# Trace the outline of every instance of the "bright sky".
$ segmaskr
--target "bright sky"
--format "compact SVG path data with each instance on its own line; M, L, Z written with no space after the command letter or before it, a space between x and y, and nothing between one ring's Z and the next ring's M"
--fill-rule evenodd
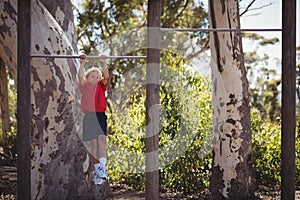
M240 18L241 22L241 28L261 28L265 29L272 28L277 28L282 29L282 0L256 0L251 7L249 11ZM280 41L280 43L271 47L272 49L264 50L273 57L281 58L281 31L277 32L256 32L261 35L267 38L272 38L277 37ZM296 0L297 6L297 22L296 26L297 28L296 41L296 45L299 46L300 44L300 1ZM253 0L243 0L240 4L241 11ZM250 44L246 43L243 46L245 51L247 51L247 48L253 48ZM203 2L205 6L209 5L207 0L197 0Z
M282 0L256 0L252 7L253 8L262 8L260 9L256 9L248 12L245 16L241 17L241 27L244 28L282 28ZM282 35L280 31L278 32L260 32L260 34L268 38L272 38L275 37L279 38L280 42L278 45L275 45L268 49L268 53L275 57L281 58L281 39ZM299 18L300 12L300 2L297 0L297 21L296 28L297 32L296 37L296 45L299 46L300 44L300 32L299 28L300 22L299 23L300 16ZM244 0L240 6L244 5L248 5L251 0Z
M242 26L245 28L247 27L256 28L281 28L281 0L267 0L269 1L263 0L256 0L254 4L251 6L252 10L250 9L241 19ZM240 6L242 8L250 2L250 0L243 0Z
M253 4L248 12L241 17L241 27L244 28L282 28L282 6L281 4L282 0L256 0ZM300 4L299 0L296 0L297 6L297 46L300 45L300 32L299 28L300 24L299 19L300 21ZM253 0L244 0L240 3L240 7L242 11L247 5ZM274 37L274 33L265 33L264 31L263 35ZM197 1L202 1L207 8L208 2L209 1L205 0L199 0Z
M282 21L281 0L256 0L249 11L240 18L241 22L241 28L260 28L265 29L272 28L276 28L280 29L282 26ZM243 46L244 52L251 51L255 51L262 56L265 54L273 58L281 58L282 57L281 52L282 45L281 40L282 35L280 31L275 32L255 32L267 38L274 38L274 37L278 38L280 42L274 45L268 45L263 48L258 48L250 42L244 41ZM251 0L244 0L240 5L241 8L245 8L249 4ZM271 67L272 66L277 66L269 63ZM274 64L277 61L273 60ZM241 9L242 12L245 9Z
M256 0L252 7L255 8L260 8L262 9L253 10L243 17L241 19L242 28L274 28L281 28L282 26L282 0ZM297 0L297 25L296 23L297 29L297 45L300 45L300 36L299 29L300 21L299 23L300 7L300 2ZM242 2L250 2L250 0L245 0ZM267 5L270 4L270 6L264 6Z

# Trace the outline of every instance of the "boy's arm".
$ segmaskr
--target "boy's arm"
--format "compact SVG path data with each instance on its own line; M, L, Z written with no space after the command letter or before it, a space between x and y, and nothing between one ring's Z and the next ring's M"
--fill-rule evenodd
M105 85L108 83L109 76L109 72L107 68L106 60L106 56L102 56L100 57L103 69L103 78L102 82L104 86Z
M79 83L82 87L83 86L85 81L84 76L85 69L84 68L85 63L86 59L86 55L80 55L80 66L77 76L78 74Z

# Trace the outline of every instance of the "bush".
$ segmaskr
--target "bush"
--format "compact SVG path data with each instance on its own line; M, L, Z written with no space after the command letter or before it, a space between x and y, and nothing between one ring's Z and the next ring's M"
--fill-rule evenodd
M256 180L260 183L272 183L278 184L280 181L281 151L281 144L280 146L281 138L281 130L280 123L264 121L261 118L261 117L256 110L252 110L251 114L252 132L253 149L254 161L254 173Z
M297 132L296 139L296 169L295 176L296 176L295 180L297 185L300 186L300 119L298 116L297 125L297 129L296 134Z
M162 188L168 188L175 191L183 191L187 193L192 193L200 187L205 187L208 183L208 174L210 166L210 148L212 132L211 129L211 100L209 80L200 76L195 73L185 71L182 65L187 64L185 60L176 58L176 56L168 54L165 58L160 77L160 106L159 151L160 184ZM119 88L115 88L112 101L113 105L113 113L109 113L109 127L111 127L111 133L108 144L109 148L110 176L112 181L120 181L139 189L145 189L145 138L146 128L145 105L146 95L144 82L138 83L145 75L144 69L135 69L130 74L134 76L124 75L130 79L126 86L121 82ZM124 99L121 94L130 94L128 98ZM138 77L138 81L131 80Z
M160 93L160 130L159 134L160 140L160 168L159 172L160 180L160 187L175 192L182 192L186 194L192 194L209 185L209 175L211 167L211 151L212 123L211 119L212 107L211 109L210 81L193 73L184 71L181 65L187 64L182 60L176 59L172 56L166 56L165 62L168 64L162 70L161 74ZM137 83L139 81L131 80L131 84L125 85L128 90L116 90L119 96L114 101L115 106L112 113L109 114L109 125L112 134L109 137L109 158L110 176L111 180L124 183L137 189L145 189L145 134L146 130L145 111L145 102L146 98L145 85ZM257 110L251 109L251 123L253 140L254 170L254 175L258 184L276 184L280 183L281 148L280 144L281 140L281 135L280 120L270 122L268 119L263 119ZM129 78L140 78L145 76L145 72L141 69L135 69L134 76ZM299 185L300 179L300 167L299 156L297 156L296 180ZM300 142L298 136L296 142L296 154L300 155ZM124 99L125 94L130 94L128 98Z
M17 100L16 89L14 84L13 81L9 81L8 87L9 97L9 102L10 122L10 130L11 131L7 132L6 139L6 143L5 145L3 140L2 125L2 121L0 118L0 147L7 150L9 155L10 156L14 158L16 157L17 153L17 125L16 112Z
M256 110L252 110L251 116L252 126L253 145L254 163L254 174L258 184L280 184L281 179L280 175L281 165L281 126L280 121L271 122L267 120L263 120ZM300 136L299 129L300 125L300 121L298 118L297 122L298 126L296 136L296 168L295 175L296 185L300 186Z

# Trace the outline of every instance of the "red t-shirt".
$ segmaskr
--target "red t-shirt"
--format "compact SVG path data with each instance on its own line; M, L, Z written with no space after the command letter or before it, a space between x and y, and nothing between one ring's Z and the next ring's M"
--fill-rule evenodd
M96 112L105 112L106 110L106 103L105 92L107 89L107 85L103 85L102 80L99 80L98 84L92 84L86 81L85 81L83 86L79 83L78 85L79 89L82 94L81 101L81 108L83 111Z

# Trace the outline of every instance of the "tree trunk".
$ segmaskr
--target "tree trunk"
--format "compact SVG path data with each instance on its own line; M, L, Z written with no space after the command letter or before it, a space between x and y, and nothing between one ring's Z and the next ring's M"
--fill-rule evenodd
M94 186L92 180L92 170L93 166L87 150L80 138L82 117L80 113L79 96L76 75L79 62L73 59L54 59L32 58L31 63L31 106L32 113L31 128L31 169L31 195L32 199L106 199L111 193L108 182L101 186ZM73 47L76 43L74 37L75 33L74 28L70 28L73 23L69 21L73 17L67 16L73 12L63 12L70 9L71 3L65 3L66 7L59 7L60 4L55 1L51 1L53 5L57 5L56 9L52 8L55 13L56 21L52 16L39 1L34 0L32 3L32 26L31 35L32 39L31 54L77 54ZM0 1L0 9L2 17L0 19L1 32L0 43L5 45L0 47L0 55L7 64L11 64L9 70L16 71L16 51L17 9L16 1L8 0ZM64 24L64 29L68 32L63 31L59 24Z
M0 12L2 16L1 15L0 22L0 43L1 41L0 50L0 58L4 61L4 65L8 67L9 71L13 78L16 84L17 80L17 25L16 27L17 20L17 16L16 7L17 3L16 0L10 1L4 0L6 1L0 1Z
M248 83L246 77L246 71L244 65L244 58L242 48L242 37L241 32L212 32L210 35L211 59L213 91L213 124L214 128L213 147L213 160L212 173L210 181L210 190L213 199L249 199L254 198L254 182L252 165L253 163L252 138L250 128L250 110L248 100L249 96L248 91ZM211 28L240 28L238 2L237 0L221 0L223 1L209 0L209 17Z
M77 39L75 30L74 19L71 1L69 0L59 1L40 0L42 1L40 1L51 14L56 21L64 32L69 40L70 40L72 46L74 50L74 52L77 52Z
M8 82L7 78L6 67L2 59L0 57L0 109L1 113L2 129L3 150L4 153L8 155L10 155L10 153L7 147L7 134L10 130L10 121L9 117L10 117L9 109Z

